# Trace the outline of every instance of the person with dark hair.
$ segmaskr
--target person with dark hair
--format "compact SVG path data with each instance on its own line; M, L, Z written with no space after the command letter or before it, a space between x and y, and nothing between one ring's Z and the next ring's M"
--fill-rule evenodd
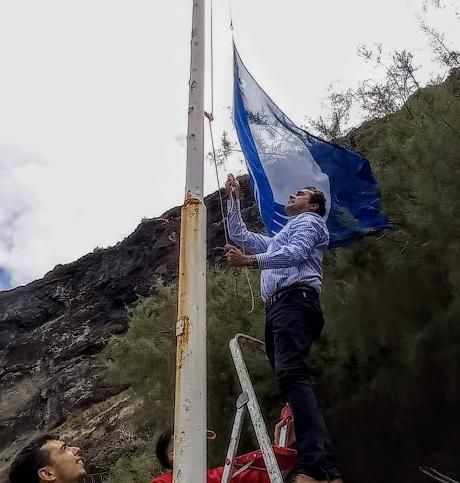
M174 439L173 433L169 430L160 435L157 441L155 449L157 458L161 465L166 471L154 478L151 483L172 483L173 479ZM247 469L231 479L232 483L270 483L267 472L252 469ZM224 469L223 467L218 467L207 470L207 483L220 483L221 481Z
M322 217L324 217L326 213L326 199L323 192L316 189L316 187L310 187L306 187L301 190L302 194L305 191L311 193L309 197L309 203L313 205L318 205L313 211ZM291 210L291 204L292 203L288 202L289 210Z
M83 458L79 447L69 446L58 437L53 435L43 435L33 441L18 454L10 467L9 478L10 483L79 483L86 475L86 471Z
M155 449L156 456L162 467L168 470L172 470L173 468L172 464L173 460L174 448L174 442L173 435L172 431L168 431L161 433L157 441Z
M319 298L322 281L322 259L329 242L329 233L323 218L326 213L326 200L324 194L314 187L302 188L290 195L285 210L289 222L277 233L271 237L249 231L243 221L240 212L239 181L230 174L225 186L229 197L228 210L229 236L241 249L231 245L225 246L227 260L231 266L257 268L261 270L261 294L266 307L265 339L267 356L276 376L279 388L292 410L297 443L298 467L294 483L334 481L338 483L342 481L336 465L327 428L318 406L309 378L306 360L313 342L319 338L324 322Z

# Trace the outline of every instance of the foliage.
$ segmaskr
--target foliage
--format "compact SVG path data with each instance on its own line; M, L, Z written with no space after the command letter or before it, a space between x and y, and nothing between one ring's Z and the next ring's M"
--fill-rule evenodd
M384 74L380 80L368 79L361 82L354 88L349 88L345 91L335 91L329 86L328 105L324 114L320 115L317 119L307 118L309 126L320 136L331 141L347 144L347 135L350 130L351 111L356 115L368 120L385 117L402 109L406 110L412 120L415 116L410 107L408 101L412 95L421 92L421 86L417 78L417 71L419 67L415 65L414 53L406 50L395 50L389 54L385 53L382 44L377 44L372 48L361 43L357 50L358 55L366 62L372 62ZM436 63L447 72L460 66L460 52L453 48L443 32L438 31L424 20L419 18L420 29L428 39ZM445 4L439 0L424 0L423 10L446 8ZM439 85L446 80L447 74L439 73L430 80L430 85ZM460 11L455 11L456 15L460 20Z
M214 150L214 144L213 147L213 151L207 153L208 160L212 163L215 163L217 167L223 167L226 163L229 158L236 149L237 144L235 141L231 141L229 137L228 132L224 130L222 133L220 141L220 146Z
M155 287L156 293L155 297L144 299L137 305L131 315L129 331L125 336L115 337L109 343L106 351L109 356L109 375L118 382L122 384L129 384L144 404L138 412L138 422L140 430L149 431L151 427L151 417L145 415L153 414L163 423L171 419L173 413L171 393L174 381L170 379L175 370L175 360L172 346L174 335L175 320L177 315L177 294L176 287L158 281Z
M113 338L108 347L111 373L121 384L130 384L143 403L137 414L138 429L152 432L172 425L175 375L175 322L177 315L177 292L175 284L167 285L160 281L156 284L156 294L142 301L133 311L128 332L124 336ZM209 270L207 283L207 296L208 405L208 427L216 431L219 437L209 448L210 464L222 464L234 415L235 403L239 393L239 388L228 348L228 342L238 332L248 333L263 339L264 321L263 304L257 302L254 312L250 313L251 303L246 277L240 272L223 270ZM268 364L261 356L250 356L248 366L254 380L256 389L267 412L269 422L276 422L281 405ZM258 289L258 274L250 272L249 276L256 293ZM242 447L249 447L253 442L250 435L243 438Z
M460 52L451 48L445 36L445 34L426 24L426 22L420 21L420 27L421 29L429 39L433 54L434 54L434 60L438 62L441 65L446 66L450 69L460 67Z
M318 117L318 119L308 118L308 121L312 128L323 138L331 141L336 142L346 134L347 128L350 118L350 110L353 104L354 97L354 93L352 89L349 89L343 92L336 92L332 90L332 86L330 86L330 92L328 96L329 108L330 106L329 113Z
M160 472L160 468L153 457L153 452L147 450L139 454L128 456L124 456L117 461L112 468L109 483L147 483L151 480L153 476Z
M460 249L458 241L460 233L460 100L457 73L446 84L421 90L407 99L408 107L384 119L366 123L348 141L370 158L381 185L384 205L394 224L394 229L378 238L367 239L352 247L327 254L323 300L328 322L323 355L321 392L328 399L346 469L354 481L362 481L371 467L375 471L375 481L416 481L416 466L424 463L439 465L454 460L455 451L460 445L460 427L455 407L460 403ZM357 465L358 460L366 460L366 465Z

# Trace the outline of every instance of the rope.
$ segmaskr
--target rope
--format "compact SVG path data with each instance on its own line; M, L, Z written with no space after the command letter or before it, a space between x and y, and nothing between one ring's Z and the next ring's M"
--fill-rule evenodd
M213 112L214 110L214 61L213 38L213 1L211 0L210 13L210 37L211 71L210 75L211 79L211 112L204 112L205 117L208 119L211 143L213 160L218 188L222 222L224 229L225 242L229 245L229 230L227 217L225 216L224 205L222 194L222 189L219 176L216 153L212 125L214 118ZM255 308L255 297L251 281L249 275L249 270L245 266L243 270L245 273L251 297L251 308L249 313L253 312ZM231 21L230 26L231 30L233 30L233 22L231 18L231 5L229 0L230 16ZM235 201L232 192L231 198L232 208ZM244 243L242 245L242 250L243 254L246 254Z
M212 124L213 118L212 114L205 112L205 116L207 117L209 124L210 133L213 158L217 182L218 188L222 222L224 229L224 233L226 244L229 244L229 234L228 220L225 215L223 202L222 191L218 170L213 135ZM250 293L251 299L251 308L249 313L253 312L255 308L255 298L253 289L251 281L249 275L249 271L247 267L244 267L243 270L245 273ZM233 209L233 204L236 203L232 192L231 198L231 205L230 209ZM243 254L246 254L245 246L243 241L242 248L241 246Z
M214 60L213 37L213 1L211 0L210 5L210 34L211 32L210 38L211 70L211 115L213 115L214 109Z
M233 36L234 25L233 27L233 19L232 12L231 1L233 0L228 0L229 15L230 19L230 24L229 26L231 31Z
M212 148L214 167L215 167L215 171L218 187L221 214L224 230L225 240L226 244L229 244L228 228L227 226L224 208L221 186L219 176L217 163L215 149L213 134L212 125L211 123L213 119L212 114L205 113L205 116L208 118L210 134Z
M252 313L254 311L255 307L255 298L253 289L251 281L249 276L249 272L248 267L244 267L243 270L246 276L251 298L251 308L248 313ZM233 210L233 208L235 201L234 194L232 193L230 198L231 200L230 210ZM246 251L245 249L244 242L242 242L242 246L241 246L243 254L246 255ZM227 218L227 222L228 224L228 220Z
M214 139L212 126L212 122L214 119L213 113L214 109L214 61L213 38L213 1L211 0L210 5L210 27L211 71L211 113L204 112L204 116L208 119L210 135L216 178L218 187L220 206L226 244L229 244L228 229L225 220L225 215L224 208L221 185L219 177Z
M442 483L459 483L454 480L433 469L434 468L428 468L420 467L419 470L427 476L433 479Z
M419 470L426 475L434 479L443 483L459 483L458 481L453 479L431 467L419 467Z
M247 283L248 281L248 286L250 291L251 301L251 309L247 312L252 314L255 308L255 298L253 289L251 281L249 277L249 271L247 267L244 267L244 271L246 275ZM244 254L244 249L243 252Z

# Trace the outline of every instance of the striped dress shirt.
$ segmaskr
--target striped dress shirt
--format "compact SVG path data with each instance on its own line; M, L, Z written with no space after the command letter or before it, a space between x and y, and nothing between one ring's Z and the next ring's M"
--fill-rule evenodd
M280 289L286 288L294 284L303 284L311 287L320 292L322 279L322 264L323 256L329 242L329 234L324 220L320 215L310 212L305 212L291 218L281 231L272 237L255 233L248 230L241 216L239 201L228 200L228 226L230 239L245 251L255 255L261 272L261 297L265 301Z

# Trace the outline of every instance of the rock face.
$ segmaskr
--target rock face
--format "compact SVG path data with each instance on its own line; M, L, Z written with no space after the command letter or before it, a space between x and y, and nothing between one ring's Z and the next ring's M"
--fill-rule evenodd
M107 382L104 363L99 354L111 336L128 330L127 312L140 297L150 295L155 280L159 277L170 280L176 277L179 251L180 208L174 208L159 218L143 221L131 236L111 248L99 249L70 264L57 266L42 279L7 292L0 293L0 479L4 479L11 458L29 441L41 433L54 432L84 444L93 472L101 472L122 454L130 451L135 443L126 428L134 403L127 388L114 386ZM218 193L206 197L208 212L208 259L211 264L221 264L225 241ZM256 208L248 194L248 184L245 177L242 181L243 207L246 219L254 220L249 226L260 229Z

